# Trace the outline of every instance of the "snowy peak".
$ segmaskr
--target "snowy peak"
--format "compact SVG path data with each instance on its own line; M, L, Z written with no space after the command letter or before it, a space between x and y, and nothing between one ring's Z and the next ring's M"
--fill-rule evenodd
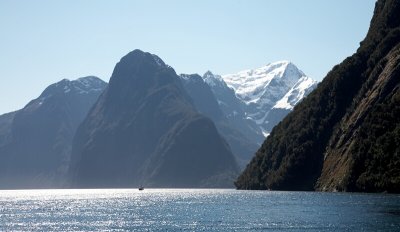
M226 83L225 82L220 75L216 75L211 72L212 71L207 71L202 77L205 82L211 87L217 87L215 86L223 87L227 87Z
M207 84L211 87L217 99L227 118L231 119L240 124L246 124L257 134L261 134L267 136L275 125L281 121L294 107L298 103L312 91L318 83L304 74L297 66L288 60L281 61L270 63L259 68L246 70L233 74L221 75L223 76L215 75L208 71L204 74L203 78Z
M223 75L222 77L229 87L234 89L238 98L239 98L247 104L254 103L264 100L270 101L270 104L280 98L305 75L304 73L297 68L294 64L289 61L284 60L268 64L259 68L241 71L235 74L231 74Z

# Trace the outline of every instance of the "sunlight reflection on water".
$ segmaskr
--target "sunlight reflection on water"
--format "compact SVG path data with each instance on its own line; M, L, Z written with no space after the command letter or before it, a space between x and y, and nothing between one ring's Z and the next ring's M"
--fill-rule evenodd
M398 231L400 227L400 217L393 212L400 212L400 195L323 193L305 192L244 191L213 189L146 189L142 191L135 189L61 189L57 190L0 190L0 230L43 231L55 230L60 231L146 231L163 230L174 231L178 230L199 231L251 231L255 230L290 231L360 231L364 230L371 231L381 230L388 231Z

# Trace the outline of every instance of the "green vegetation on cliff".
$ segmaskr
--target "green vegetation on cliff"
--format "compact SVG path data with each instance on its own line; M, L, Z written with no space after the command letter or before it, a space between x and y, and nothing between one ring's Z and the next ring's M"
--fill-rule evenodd
M400 1L392 0L381 0L376 3L374 15L367 36L356 53L333 68L315 90L306 98L281 122L274 129L235 183L238 189L322 190L329 191L381 191L400 192L400 159L399 155L400 139L399 129L400 125L399 103L400 75L399 69L400 37Z

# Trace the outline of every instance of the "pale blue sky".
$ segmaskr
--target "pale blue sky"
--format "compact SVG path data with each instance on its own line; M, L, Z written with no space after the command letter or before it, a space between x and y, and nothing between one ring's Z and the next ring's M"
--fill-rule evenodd
M321 80L332 67L354 52L366 34L373 11L375 0L273 0L205 0L123 1L115 0L103 1L87 0L77 1L40 0L30 1L0 0L0 114L19 109L40 94L45 87L64 78L73 79L89 75L95 75L108 82L115 64L127 53L136 48L156 54L175 69L177 73L203 73L208 70L221 74L233 73L245 69L256 68L271 62L284 59L292 61L310 77Z

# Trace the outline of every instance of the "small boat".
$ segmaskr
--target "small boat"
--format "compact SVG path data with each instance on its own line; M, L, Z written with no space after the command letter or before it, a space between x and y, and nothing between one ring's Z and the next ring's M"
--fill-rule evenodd
M144 188L145 187L141 186L139 188L140 191L144 190Z

